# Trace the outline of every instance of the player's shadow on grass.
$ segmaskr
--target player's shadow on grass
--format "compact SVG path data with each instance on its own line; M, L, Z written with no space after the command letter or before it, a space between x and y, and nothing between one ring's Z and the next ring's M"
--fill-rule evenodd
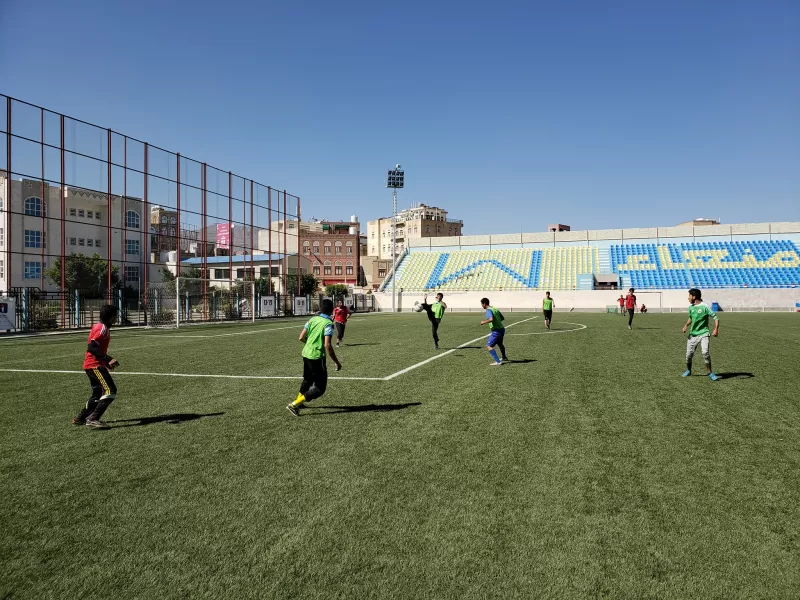
M422 402L410 402L412 403L390 404L374 404L350 406L343 406L321 405L319 406L307 405L302 408L307 409L314 409L323 410L326 412L305 413L307 414L302 416L322 416L332 414L366 412L387 412L405 409L409 407L422 405Z
M503 361L507 364L525 364L530 363L537 362L536 359L515 359L517 360L513 360Z
M375 343L344 343L342 345L345 347L370 346L374 346L379 344Z
M106 423L113 424L114 428L122 427L141 426L164 422L171 424L179 424L184 422L196 420L205 417L210 417L224 415L224 412L203 414L191 413L181 413L160 415L151 417L146 417L131 419L125 419L110 421ZM118 426L117 423L123 423Z
M747 379L755 377L754 373L748 372L729 372L725 373L718 373L719 378L723 380L728 379L735 379L733 378L742 379Z

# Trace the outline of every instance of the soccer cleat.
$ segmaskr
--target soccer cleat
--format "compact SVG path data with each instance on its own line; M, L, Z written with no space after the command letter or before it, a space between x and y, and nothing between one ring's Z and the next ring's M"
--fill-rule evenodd
M339 342L338 341L335 345L336 348L339 348L340 346Z
M502 362L492 362L491 361L490 366L501 366L502 364Z
M682 377L689 377L691 375L691 371L689 370L685 370L687 371L683 372Z
M98 420L89 420L84 424L88 427L95 429L101 429L103 430L110 429L110 426L103 422Z
M510 359L508 357L504 356L501 358L501 362L510 362Z
M86 424L85 420L76 418L75 418L71 421L73 425L84 425Z
M299 417L300 413L299 412L299 407L296 406L292 403L291 403L286 407L288 411L292 413L294 416Z
M629 325L628 328L630 330L633 328Z
M434 349L437 350L439 349L439 347L438 343L435 343L434 345Z
M708 374L708 376L712 381L716 381L721 378L716 374L712 372Z

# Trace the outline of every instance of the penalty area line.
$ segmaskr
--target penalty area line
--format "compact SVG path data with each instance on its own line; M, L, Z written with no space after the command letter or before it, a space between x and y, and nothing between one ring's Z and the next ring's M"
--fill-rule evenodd
M191 378L210 378L233 379L264 380L295 380L302 379L302 376L278 376L244 375L208 374L176 373L144 372L132 372L121 371L113 373L115 377L119 375L176 377ZM85 371L59 370L13 369L0 369L0 372L15 373L68 374L85 374ZM344 380L367 381L382 381L386 378L376 377L361 377L331 376L327 379Z
M439 359L452 353L469 345L489 337L489 335L487 334L464 343L454 348L436 355L409 367L401 370L381 379L384 381L388 381L407 373L433 361ZM508 329L522 323L538 318L535 316L510 324L505 328Z

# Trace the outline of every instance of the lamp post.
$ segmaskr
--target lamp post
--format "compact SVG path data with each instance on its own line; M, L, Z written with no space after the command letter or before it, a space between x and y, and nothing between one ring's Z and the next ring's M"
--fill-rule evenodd
M388 170L387 181L386 187L392 189L393 206L392 207L392 249L391 253L392 259L392 313L396 312L396 233L397 209L397 190L404 187L404 172L400 164L397 164L394 169Z

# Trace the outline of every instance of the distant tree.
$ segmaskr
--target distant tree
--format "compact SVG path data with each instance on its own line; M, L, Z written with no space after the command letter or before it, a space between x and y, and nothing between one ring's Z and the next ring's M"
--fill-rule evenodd
M180 293L183 297L188 291L191 297L203 295L203 282L200 280L204 277L202 269L196 267L182 268L180 282ZM165 284L173 283L172 289L174 290L174 284L176 277L169 269L162 267L160 273L162 280ZM214 288L206 283L206 291L210 291Z
M300 281L300 294L302 295L313 294L317 292L319 285L317 278L312 273L302 273ZM298 277L297 273L289 273L287 276L287 294L297 294L298 284Z
M271 285L270 278L266 277L260 277L254 280L254 286L257 294L261 296L268 295L272 293L271 289Z
M65 289L79 290L89 298L100 298L106 296L108 285L108 264L106 259L101 258L99 254L95 253L91 256L86 256L82 253L76 254L72 253L64 259ZM61 289L61 277L62 265L60 256L52 260L51 266L44 271L45 277ZM120 266L112 264L111 273L111 284L112 288L118 287Z
M342 284L330 284L325 287L325 295L333 298L346 297L349 293L349 289L346 285Z

